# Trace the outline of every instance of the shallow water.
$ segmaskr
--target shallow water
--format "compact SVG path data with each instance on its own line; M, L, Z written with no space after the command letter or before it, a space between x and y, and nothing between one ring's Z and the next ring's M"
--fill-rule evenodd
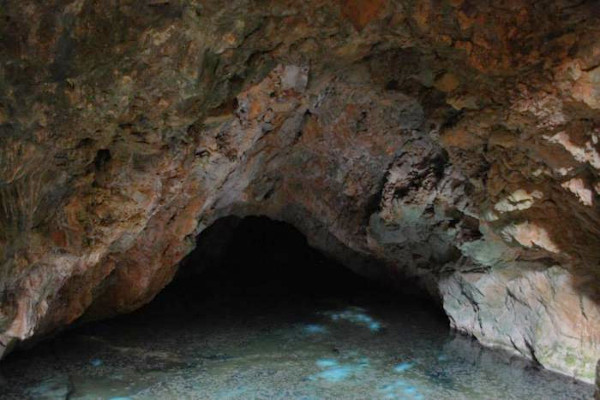
M3 374L2 399L164 399L199 399L203 400L248 399L362 399L437 399L441 400L478 399L591 399L592 387L546 371L503 353L484 349L471 339L451 333L442 315L428 304L409 298L387 298L365 293L362 297L333 297L235 298L189 302L184 298L159 301L132 315L81 327L27 351L13 354L1 365Z
M175 282L164 290L152 303L137 312L114 319L80 326L26 351L15 352L0 364L0 399L132 400L136 399L185 400L343 400L430 399L435 400L488 399L564 400L591 399L593 387L540 369L524 360L483 348L471 339L450 332L447 319L437 306L414 297L398 297L397 292L415 285L399 281L393 290L387 290L354 274L310 247L301 233L286 224L259 217L250 217L242 220L224 219L203 231L198 240L198 247L184 263Z

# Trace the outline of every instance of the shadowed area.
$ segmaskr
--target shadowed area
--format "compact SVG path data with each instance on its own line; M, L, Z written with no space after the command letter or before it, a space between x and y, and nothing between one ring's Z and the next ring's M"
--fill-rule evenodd
M195 286L194 290L181 290L182 293L200 293L221 298L230 296L275 297L316 295L321 296L344 294L350 296L366 291L376 292L382 285L360 276L308 245L306 237L291 225L264 217L251 216L246 218L230 217L221 218L199 235L196 249L184 262L170 290L175 290L175 286Z

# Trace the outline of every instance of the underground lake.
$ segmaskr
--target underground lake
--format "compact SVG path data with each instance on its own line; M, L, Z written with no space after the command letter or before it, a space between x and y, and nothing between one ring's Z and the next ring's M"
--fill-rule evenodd
M303 235L290 225L261 217L229 218L219 220L200 235L197 248L184 262L174 281L148 305L132 313L105 320L82 323L30 348L12 353L0 365L1 399L134 400L138 399L257 400L395 399L484 400L498 399L559 400L591 399L593 386L546 370L532 362L505 352L483 348L475 339L450 331L448 320L438 303L414 288L411 282L375 282L362 277L310 247Z

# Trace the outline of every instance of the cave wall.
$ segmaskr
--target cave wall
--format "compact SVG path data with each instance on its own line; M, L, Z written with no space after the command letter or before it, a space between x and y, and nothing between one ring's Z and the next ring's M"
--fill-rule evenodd
M312 245L364 275L385 279L414 278L443 304L453 327L477 337L484 344L505 348L539 361L546 367L591 382L600 353L600 215L599 210L600 8L592 1L483 1L451 0L229 1L57 1L7 0L0 5L0 175L0 355L19 341L56 331L79 318L99 318L134 310L149 301L171 280L181 259L193 249L196 235L219 218L230 215L263 215L290 223L304 233Z

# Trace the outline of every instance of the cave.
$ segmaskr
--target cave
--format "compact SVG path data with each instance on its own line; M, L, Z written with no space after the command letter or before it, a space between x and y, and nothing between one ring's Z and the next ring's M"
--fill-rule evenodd
M191 398L198 399L415 398L451 399L469 393L469 399L484 399L492 397L541 399L584 398L591 393L589 386L543 370L538 364L503 351L486 349L469 337L450 331L447 318L438 299L434 299L414 282L392 277L375 279L362 276L309 245L305 236L290 224L260 216L237 217L229 216L218 219L198 235L196 247L183 261L172 282L147 305L130 314L100 321L80 321L56 336L9 355L2 364L3 398L10 399L159 399Z
M277 329L230 325L231 343L256 331L283 341L288 331L297 350L308 343L355 342L367 353L378 343L391 345L362 361L341 350L339 354L297 363L298 371L265 366L279 357L248 369L261 378L245 386L259 398L444 398L435 388L465 399L497 397L498 387L511 398L600 398L600 35L600 8L596 0L307 0L302 2L286 0L122 0L116 1L70 0L6 0L0 3L0 338L0 397L77 396L88 385L67 376L67 363L58 386L20 368L18 385L9 365L22 365L82 332L103 331L149 319L159 332L172 323L184 332L211 330L211 324L185 324L186 317L199 322L206 310L228 309L241 315L270 311ZM139 366L146 378L193 371L200 364L216 379L245 358L219 357L232 351L213 351L189 365ZM415 353L427 337L456 350L452 355L407 356L401 340L394 341L393 334L413 339ZM89 362L80 351L82 371L111 380L108 360ZM476 365L499 380L476 377L477 388L460 380L468 365ZM116 397L157 398L139 385ZM181 396L202 399L217 395L197 386ZM414 317L431 330L416 339L410 320ZM224 398L253 398L241 387ZM122 348L125 353L150 342L141 339ZM303 325L328 332L307 337ZM273 370L282 371L278 384L266 376ZM246 259L262 268L244 270ZM337 297L348 309L326 301ZM535 384L521 385L521 374Z

